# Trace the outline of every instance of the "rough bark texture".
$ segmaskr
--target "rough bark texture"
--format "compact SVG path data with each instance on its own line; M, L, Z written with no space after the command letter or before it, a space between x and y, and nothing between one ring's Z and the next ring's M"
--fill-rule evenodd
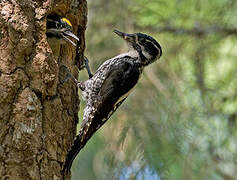
M66 156L67 151L71 144L75 135L78 118L79 103L77 89L76 85L71 82L62 84L60 80L64 75L60 68L60 64L68 65L76 78L78 74L75 64L75 47L68 43L61 45L54 41L47 40L46 33L46 23L47 15L54 13L68 18L71 22L73 26L75 34L79 35L81 40L80 49L81 53L79 59L81 59L85 47L84 38L84 32L86 27L87 7L85 0L1 0L0 5L0 110L0 179L62 179L61 169Z

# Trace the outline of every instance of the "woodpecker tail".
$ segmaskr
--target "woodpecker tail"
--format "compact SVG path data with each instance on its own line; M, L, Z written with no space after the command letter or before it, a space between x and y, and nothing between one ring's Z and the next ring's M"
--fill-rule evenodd
M93 120L93 116L91 115L91 111L95 110L93 108L89 108L88 110L90 110L90 115L92 116L86 116L84 115L82 124L79 133L75 138L73 144L68 152L64 165L63 171L67 173L70 172L71 167L74 160L80 151L86 144L87 142L97 129L93 128L89 131L92 120ZM88 107L88 106L84 109L87 110ZM90 123L88 123L89 121Z
M82 135L81 137L82 134L81 133L75 137L74 142L67 155L64 165L63 171L67 173L68 172L70 171L72 164L77 155L84 146L85 144L84 145L81 143L81 139Z
M87 104L87 105L84 110L83 122L82 123L81 128L78 135L75 138L73 144L70 149L67 155L64 165L63 171L67 174L70 170L73 162L77 155L80 151L86 144L88 141L97 130L103 125L122 103L126 98L122 99L111 112L107 112L105 117L105 119L100 115L104 113L103 112L101 108L104 108L104 106L100 106L100 108L94 108L94 107Z
M71 167L74 160L80 151L85 145L90 138L96 130L93 131L89 134L88 132L87 135L85 139L82 137L85 137L84 131L80 131L79 135L76 136L74 140L73 144L68 153L64 164L63 171L63 172L67 174L69 172L70 172Z
M69 172L70 172L71 167L74 160L80 151L86 144L91 137L97 130L96 128L91 128L93 129L88 130L89 127L87 123L84 124L86 125L82 125L82 127L79 133L75 138L73 144L68 152L64 165L63 170L63 172L67 174Z

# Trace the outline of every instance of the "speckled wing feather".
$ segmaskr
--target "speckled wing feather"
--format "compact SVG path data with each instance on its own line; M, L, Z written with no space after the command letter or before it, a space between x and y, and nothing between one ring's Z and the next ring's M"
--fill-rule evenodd
M81 127L82 136L81 141L83 141L87 135L88 131L90 131L89 134L93 133L104 124L104 123L112 114L117 107L118 104L121 104L120 101L124 100L127 96L130 90L134 87L138 80L140 75L140 64L136 63L135 59L130 57L122 58L117 58L110 61L112 62L106 63L107 67L107 70L102 70L104 66L98 70L98 77L96 78L97 73L95 74L95 78L94 82L96 82L94 88L96 92L91 94L91 100L92 101L88 100L84 114L82 128ZM100 75L100 71L104 72L106 71L107 73ZM105 78L99 78L103 76ZM99 79L100 83L97 82ZM86 111L89 110L89 113Z
M87 81L85 86L89 89L84 93L88 93L87 98L87 102L86 106L84 110L83 121L80 131L74 142L72 147L68 154L65 164L69 170L74 159L79 152L84 146L93 134L103 125L122 103L126 98L131 89L133 88L139 79L141 72L141 64L137 63L135 58L128 57L118 58L106 61L97 71L93 77Z

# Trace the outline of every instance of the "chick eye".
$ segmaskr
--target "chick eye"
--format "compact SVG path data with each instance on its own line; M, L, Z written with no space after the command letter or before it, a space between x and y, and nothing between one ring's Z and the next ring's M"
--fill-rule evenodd
M56 24L56 28L62 28L62 23L57 22Z
M57 21L55 24L56 28L59 28L59 23Z

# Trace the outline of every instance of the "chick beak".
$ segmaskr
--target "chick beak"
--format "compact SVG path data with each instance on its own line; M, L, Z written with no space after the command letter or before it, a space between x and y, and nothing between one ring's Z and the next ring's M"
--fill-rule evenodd
M67 41L69 42L74 46L76 46L76 44L70 39L67 37L71 37L76 40L79 41L79 38L70 31L64 31L62 34L63 38Z
M122 38L128 42L133 43L137 42L136 41L136 37L135 34L129 34L122 32L121 32L117 30L112 31Z

